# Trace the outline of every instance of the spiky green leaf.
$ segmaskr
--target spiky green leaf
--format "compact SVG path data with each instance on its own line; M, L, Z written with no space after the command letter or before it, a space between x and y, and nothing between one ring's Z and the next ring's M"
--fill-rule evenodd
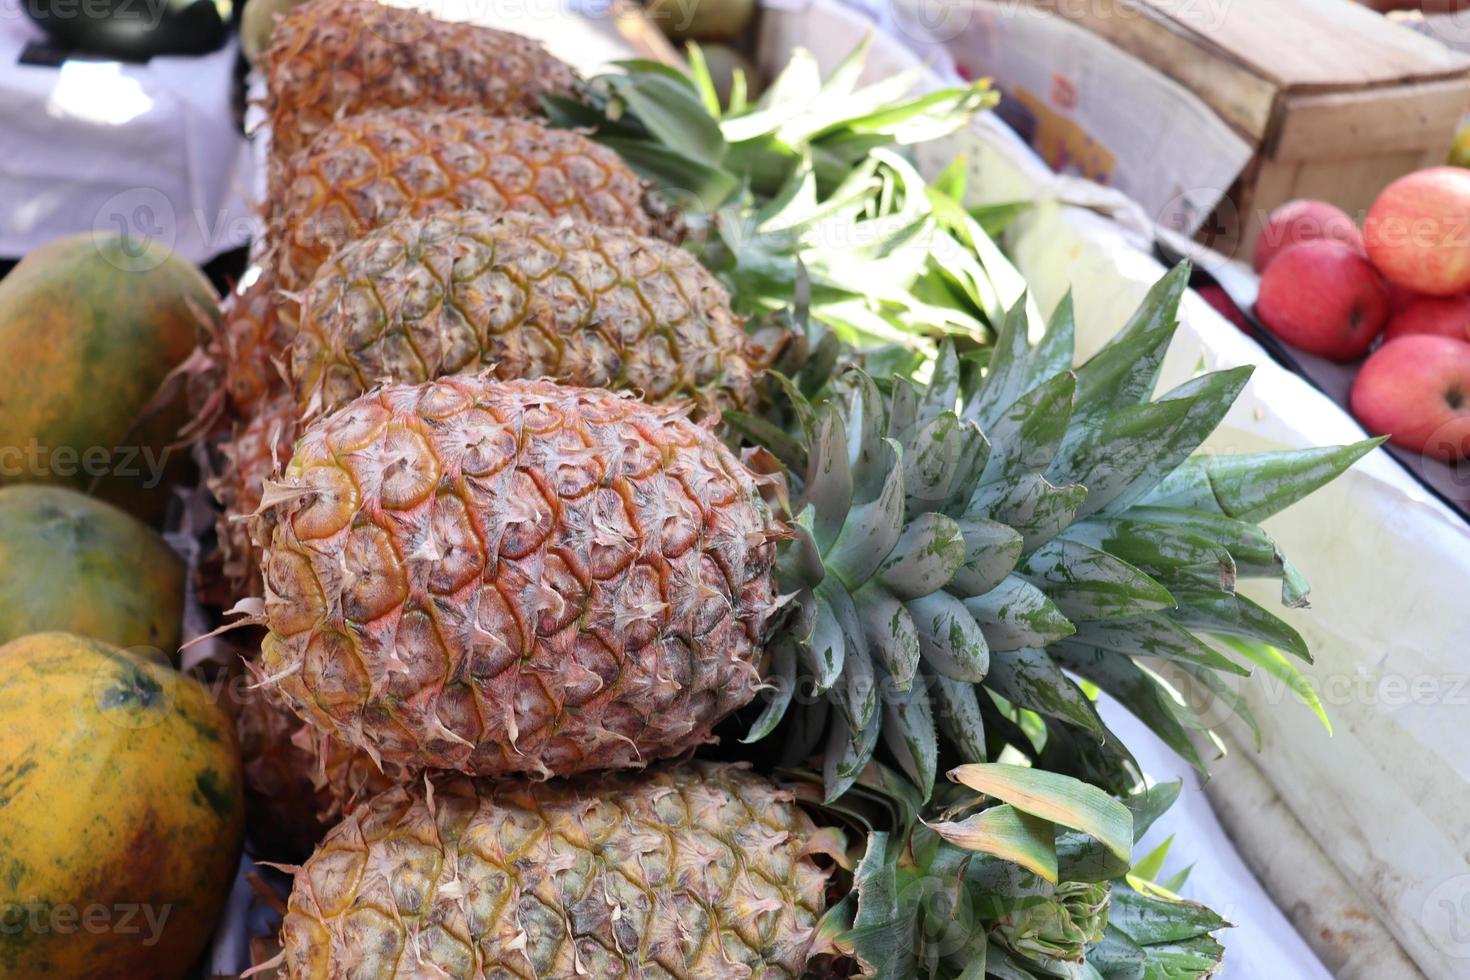
M893 550L880 566L875 578L901 599L917 598L943 588L965 561L966 546L958 524L950 518L932 512L923 514L906 525Z
M1047 653L1039 649L1021 649L1004 651L991 650L991 670L986 680L986 686L1004 697L1013 704L1041 714L1055 717L1092 733L1100 739L1103 735L1103 728L1092 702L1071 679L1067 677Z
M1076 541L1056 539L1024 557L1019 565L1019 575L1043 591L1072 622L1141 615L1174 606L1174 599L1165 588L1137 568L1111 555Z
M1041 590L1018 576L1006 577L996 588L982 595L965 598L963 603L980 625L991 650L1017 650L1027 647L1043 647L1075 632L1075 626Z
M1189 460L1166 478L1141 501L1149 505L1205 511L1256 524L1334 480L1384 440L1374 438L1350 445L1233 456L1202 456Z
M908 611L900 601L880 585L872 582L854 595L855 604L862 622L868 646L876 661L888 673L890 682L899 690L907 690L914 680L920 659L920 646L917 630Z
M1025 812L1063 826L1089 834L1103 843L1117 856L1126 860L1131 855L1133 840L1132 814L1122 803L1098 788L1064 775L1026 767L994 763L962 765L949 773L951 779L983 795L1008 803Z
M919 637L922 660L937 672L956 680L977 683L984 679L989 669L989 651L982 631L961 601L945 592L935 592L908 600L905 605L913 619Z
M1057 882L1055 843L1056 830L1052 822L1045 817L1011 805L997 805L957 821L937 821L928 825L950 843L966 850L998 857L1026 868L1050 882Z

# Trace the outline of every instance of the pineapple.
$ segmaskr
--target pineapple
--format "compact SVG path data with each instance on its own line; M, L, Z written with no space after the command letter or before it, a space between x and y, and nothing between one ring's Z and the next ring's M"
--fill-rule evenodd
M958 790L952 814L931 807L923 821L895 775L874 764L840 807L821 807L804 773L780 784L741 765L695 762L571 781L490 781L440 773L385 792L355 808L297 873L280 933L280 955L261 964L295 980L520 977L656 977L680 980L865 976L967 980L991 974L1015 980L1106 976L1204 978L1217 970L1224 951L1212 934L1227 924L1208 909L1168 898L1130 874L1132 844L1171 803L1180 787L1161 785L1119 801L1078 782L1018 767L988 766L980 779L1025 789L1024 805L1001 804ZM1066 829L1083 823L1112 840ZM1047 834L1016 833L1021 820Z
M230 417L238 419L249 418L283 388L286 353L294 328L283 316L276 278L270 269L257 268L226 301L222 313L222 329L208 353L215 369L209 383L217 385L228 399Z
M210 489L222 507L216 525L222 560L221 572L235 595L260 596L261 586L256 549L250 535L249 517L260 507L265 483L290 457L298 428L294 399L283 391L273 397L245 419L234 423L231 437L219 443L220 472L209 481Z
M471 108L498 116L539 115L541 95L575 95L581 85L574 71L528 38L473 25L445 23L421 12L392 7L369 0L308 0L277 21L262 61L268 89L267 108L274 160L285 164L336 118L367 109L411 107Z
M688 421L684 410L542 380L502 382L485 376L379 389L305 431L280 485L269 486L258 539L270 542L263 563L269 626L261 666L267 679L298 713L351 744L403 765L487 774L561 774L628 766L683 753L707 740L711 725L756 695L760 646L777 605L772 569L779 530L752 474L708 429Z
M735 766L694 763L635 776L606 775L579 782L487 782L443 775L390 790L357 810L335 829L298 873L282 928L286 976L298 980L323 980L347 975L373 980L395 977L664 977L668 978L801 977L824 905L828 875L808 851L817 829L786 790Z
M502 378L553 377L566 383L638 390L652 401L693 398L703 411L748 405L761 355L730 310L728 293L694 256L670 244L627 231L514 213L495 216L474 212L455 212L427 218L400 218L339 251L319 271L301 300L300 325L291 354L291 373L304 415L335 409L380 381L413 382L490 367Z
M710 739L715 723L753 698L764 674L770 694L751 737L785 726L782 741L792 762L822 750L828 796L840 797L880 748L928 798L942 756L984 760L1003 707L1030 710L1047 729L1048 752L1075 744L1078 771L1105 787L1131 786L1134 765L1065 668L1115 695L1184 756L1203 767L1185 728L1203 726L1157 677L1159 660L1227 694L1217 674L1249 670L1201 637L1208 635L1246 660L1257 641L1306 657L1305 645L1288 625L1233 591L1237 575L1278 577L1287 604L1303 602L1306 584L1254 523L1328 481L1375 444L1262 456L1187 459L1222 417L1246 381L1244 370L1210 373L1150 401L1188 270L1166 277L1115 342L1072 370L1070 304L1063 304L1042 340L1032 346L1025 304L1012 310L983 375L945 349L926 387L895 377L887 395L858 371L814 404L794 396L795 432L732 413L726 420L770 444L745 465L677 410L545 381L503 383L488 375L382 388L310 427L279 484L270 486L256 537L266 546L264 678L301 715L347 742L401 764L487 774L563 775L674 757ZM821 696L792 706L798 673ZM792 518L784 524L767 508L762 485Z
M272 209L276 219L274 265L283 290L301 290L332 253L401 215L422 216L442 211L467 210L490 212L518 211L624 228L647 236L668 220L639 177L611 150L569 130L549 129L534 120L500 118L481 111L443 111L400 109L368 112L333 121L289 164L284 177L284 199Z
M309 725L255 689L244 688L230 704L243 762L249 833L263 850L261 856L273 860L297 860L309 853L353 805L408 779L410 775L392 766L380 771L366 752L352 749Z

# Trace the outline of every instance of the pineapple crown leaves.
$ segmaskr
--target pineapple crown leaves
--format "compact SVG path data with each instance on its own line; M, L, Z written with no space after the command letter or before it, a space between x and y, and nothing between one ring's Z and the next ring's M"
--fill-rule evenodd
M848 175L874 148L923 142L952 133L998 100L986 81L913 95L922 78L921 68L898 73L869 85L859 85L873 38L867 36L823 81L815 57L800 48L759 99L749 103L738 83L728 104L721 108L700 50L691 45L691 72L639 58L615 63L619 71L593 77L584 100L549 95L541 100L554 126L586 128L661 186L678 188L694 197L706 212L716 210L746 187L761 201L774 198L808 157L818 189L824 194L848 180Z
M852 861L852 888L821 922L816 947L854 959L863 977L922 976L961 980L991 975L1005 978L1168 975L1205 977L1216 969L1224 950L1211 934L1229 925L1207 909L1181 900L1145 877L1162 867L1166 848L1130 867L1131 848L1178 797L1180 784L1157 785L1120 800L1076 780L1019 765L964 766L950 776L985 795L962 800L931 823L918 822L919 799L897 774L874 762L866 767L847 795L834 804L820 804L814 778L795 787L798 798L864 833L864 852ZM887 822L869 822L874 813L888 816Z
M1153 398L1189 272L1182 266L1160 280L1116 339L1073 370L1070 301L1039 329L1024 296L1013 302L984 370L945 343L924 385L895 376L885 391L861 371L848 371L835 393L813 403L786 382L795 430L766 441L758 424L743 428L791 469L795 540L781 559L782 589L797 599L771 646L771 694L749 737L759 739L783 724L786 760L794 764L821 750L828 799L841 796L880 751L928 798L942 759L982 763L1007 745L1040 763L1123 792L1137 781L1137 766L1097 715L1091 690L1108 692L1202 772L1205 766L1188 733L1211 727L1186 704L1166 672L1191 677L1254 728L1254 719L1228 681L1263 663L1280 676L1301 678L1281 652L1308 660L1306 644L1288 624L1235 590L1240 577L1278 577L1287 605L1302 601L1307 586L1255 522L1314 491L1376 445L1376 440L1330 449L1229 457L1194 456L1245 386L1247 368L1207 373Z
M987 235L983 222L961 209L962 170L931 189L895 148L949 134L995 103L995 95L984 82L917 95L918 72L905 72L864 87L858 84L870 43L864 40L824 82L810 53L799 50L760 100L749 104L737 89L729 105L721 108L697 48L692 48L690 74L649 60L621 62L621 71L596 77L585 102L551 96L543 101L553 125L582 129L621 154L641 175L685 205L690 245L731 290L734 308L745 316L758 316L788 306L796 289L796 256L811 270L813 314L848 343L919 350L932 358L936 330L984 341L992 329L985 317L1000 310L999 295L964 234ZM990 210L981 215L996 229L1013 209Z

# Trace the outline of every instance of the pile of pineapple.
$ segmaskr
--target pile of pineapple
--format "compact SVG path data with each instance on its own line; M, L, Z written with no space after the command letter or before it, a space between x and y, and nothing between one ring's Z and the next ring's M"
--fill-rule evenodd
M272 967L291 978L392 977L1209 976L1219 965L1221 919L1132 870L1131 847L1178 789L1150 787L1094 707L1105 690L1198 765L1200 722L1177 692L1186 678L1244 711L1225 678L1306 648L1287 624L1234 591L1237 576L1278 577L1287 604L1302 604L1306 584L1256 524L1342 472L1367 446L1225 459L1193 455L1245 385L1247 371L1210 373L1153 398L1186 275L1170 274L1111 345L1074 367L1070 304L1041 320L950 177L927 187L892 146L939 129L819 125L788 104L723 105L701 81L646 63L591 83L526 39L360 0L310 0L278 20L261 60L270 126L268 237L253 274L226 302L196 387L204 438L217 463L222 599L262 635L236 717L259 858L298 861ZM844 258L810 231L831 219L886 221L894 238L942 231L895 293L889 278L841 288ZM675 171L720 194L671 200L647 179ZM985 103L964 92L951 130ZM901 342L867 345L857 323ZM857 68L838 70L853 105ZM731 234L743 216L765 237Z

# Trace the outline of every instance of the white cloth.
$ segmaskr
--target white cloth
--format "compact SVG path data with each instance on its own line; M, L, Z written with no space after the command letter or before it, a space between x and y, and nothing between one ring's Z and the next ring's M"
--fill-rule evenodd
M22 0L0 0L0 227L0 258L19 258L46 241L71 233L106 230L159 239L196 264L249 242L258 225L245 201L251 165L246 142L237 128L232 103L236 40L207 55L155 57L143 65L74 58L57 67L19 64L25 45L46 36L23 12Z
M1156 783L1183 781L1180 799L1143 837L1135 851L1135 859L1150 853L1167 839L1173 837L1164 871L1165 878L1184 868L1193 868L1180 896L1208 906L1234 925L1217 936L1227 949L1221 980L1331 980L1332 976L1275 905L1239 855L1220 824L1202 788L1198 774L1141 723L1106 696L1099 707L1106 724L1133 753L1142 768Z

